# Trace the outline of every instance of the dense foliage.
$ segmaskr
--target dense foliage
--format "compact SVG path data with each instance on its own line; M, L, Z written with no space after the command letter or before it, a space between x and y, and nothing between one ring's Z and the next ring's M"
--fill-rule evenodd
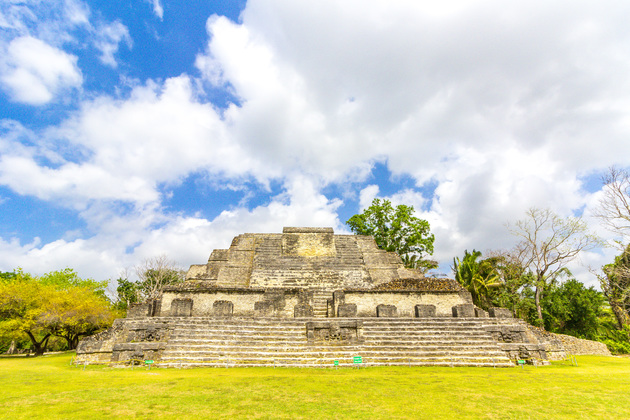
M489 260L477 260L482 256L481 252L474 250L470 254L466 249L464 259L454 258L453 267L455 278L459 283L471 293L474 304L486 310L492 306L491 299L491 291L500 287L502 283L499 273Z
M603 291L610 304L612 310L617 320L618 326L621 330L625 327L630 327L630 244L620 256L616 257L614 263L606 265L602 268L604 275L600 276L600 283Z
M23 344L27 337L29 346L37 355L43 354L53 337L57 337L65 341L65 348L72 349L76 347L80 338L94 333L111 325L115 315L105 294L106 282L99 282L89 279L82 279L70 269L54 271L40 277L32 276L19 270L12 273L5 273L0 279L0 335L5 347L9 340Z
M527 211L524 219L517 221L512 229L512 233L519 237L520 241L512 252L520 265L532 274L535 278L534 288L535 292L534 298L537 314L536 324L544 328L544 318L542 308L542 301L545 290L549 288L568 263L575 259L582 252L602 245L599 238L589 233L586 223L578 217L561 217L548 209L531 208Z
M387 251L394 252L400 255L406 267L420 269L424 271L437 267L437 262L423 258L425 254L432 255L433 251L434 235L430 233L430 226L428 222L415 216L413 206L399 205L394 208L389 200L383 200L375 198L370 206L361 213L351 217L346 223L355 234L373 236L379 248Z
M583 283L573 278L567 268L557 272L555 277L549 278L541 292L540 308L542 315L542 326L548 331L605 342L613 353L630 353L630 328L617 329L616 320L604 294L593 287L585 287ZM485 309L492 307L508 307L515 315L534 325L540 323L536 301L536 276L508 253L495 252L491 257L483 259L480 251L465 252L463 259L455 258L453 270L455 279L470 292L476 305Z

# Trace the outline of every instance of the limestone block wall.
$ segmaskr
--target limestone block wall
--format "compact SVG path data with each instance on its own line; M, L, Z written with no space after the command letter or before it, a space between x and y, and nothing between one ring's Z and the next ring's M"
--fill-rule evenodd
M282 242L282 255L308 257L317 257L326 256L333 257L337 255L334 238L334 233L332 228L300 228L286 227L283 229Z
M315 287L331 289L335 289L347 287L368 287L372 285L366 281L366 274L360 270L344 270L322 269L318 270L306 268L302 269L260 269L255 271L252 276L251 285L257 287Z
M285 228L282 234L244 234L236 236L228 250L217 249L213 251L205 265L191 265L186 277L189 280L200 280L224 287L251 287L255 288L276 287L368 288L387 283L400 278L423 278L422 272L405 269L400 258L397 254L379 249L372 237L355 235L335 235L332 228Z
M538 341L544 344L547 350L548 356L550 360L563 360L569 355L603 355L610 356L611 354L606 345L600 342L578 338L571 336L549 332L533 326L528 326L531 333L537 337Z
M170 337L171 329L167 320L153 317L149 317L142 319L116 319L110 328L92 336L82 339L77 347L77 363L88 363L92 364L107 363L118 360L141 359L159 360L162 353Z
M435 305L436 309L436 316L452 317L452 307L460 304L471 303L464 294L448 292L394 291L380 291L376 292L368 291L359 291L345 290L345 304L355 304L357 307L357 316L362 317L376 317L376 307L379 305L394 305L396 306L399 317L415 317L415 305Z
M165 292L162 297L161 316L172 316L172 304L175 299L192 299L192 317L207 317L214 316L214 304L218 301L228 301L233 303L233 316L261 316L255 309L256 302L266 301L272 299L264 289L225 289L214 291L191 291ZM298 303L298 290L286 290L281 294L285 297L278 302L277 301L274 312L264 316L287 317L285 318L293 317L294 313L294 308Z

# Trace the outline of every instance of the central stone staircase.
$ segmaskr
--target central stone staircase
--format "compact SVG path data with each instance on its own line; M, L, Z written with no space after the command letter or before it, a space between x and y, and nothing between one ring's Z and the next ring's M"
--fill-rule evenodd
M313 296L313 316L316 318L326 318L328 309L328 300L332 298L333 294L332 292L325 289L316 288L312 288Z
M220 367L253 366L324 367L332 367L337 360L339 366L353 366L356 355L361 357L363 366L407 365L412 366L487 366L506 367L515 366L485 328L487 324L501 321L485 318L358 318L354 319L340 318L318 319L318 322L357 322L361 326L358 340L320 340L307 338L307 319L247 318L170 318L169 324L172 329L161 358L155 365L166 367L190 367L197 366Z

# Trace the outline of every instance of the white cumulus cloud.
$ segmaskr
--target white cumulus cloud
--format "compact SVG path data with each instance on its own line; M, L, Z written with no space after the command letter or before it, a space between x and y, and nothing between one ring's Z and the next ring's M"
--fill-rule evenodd
M62 90L81 87L83 77L77 65L77 57L51 46L40 40L29 36L17 38L10 42L6 49L0 68L0 79L3 85L10 93L13 100L33 105L41 105L49 102Z

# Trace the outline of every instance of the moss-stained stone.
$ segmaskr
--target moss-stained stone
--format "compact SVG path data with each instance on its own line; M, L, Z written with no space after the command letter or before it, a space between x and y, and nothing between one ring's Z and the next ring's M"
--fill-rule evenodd
M332 228L305 228L287 227L280 233L247 233L236 236L228 249L213 250L206 263L191 266L183 283L165 287L160 299L130 308L128 318L119 320L106 332L82 340L77 350L78 361L123 364L149 359L165 366L189 365L222 366L231 364L258 365L314 366L329 365L340 357L365 356L364 363L377 364L442 364L512 366L511 360L529 355L541 358L545 353L532 334L522 333L527 330L514 319L479 317L482 312L474 310L470 294L452 279L425 278L420 271L405 268L398 254L380 250L371 236L335 235Z

